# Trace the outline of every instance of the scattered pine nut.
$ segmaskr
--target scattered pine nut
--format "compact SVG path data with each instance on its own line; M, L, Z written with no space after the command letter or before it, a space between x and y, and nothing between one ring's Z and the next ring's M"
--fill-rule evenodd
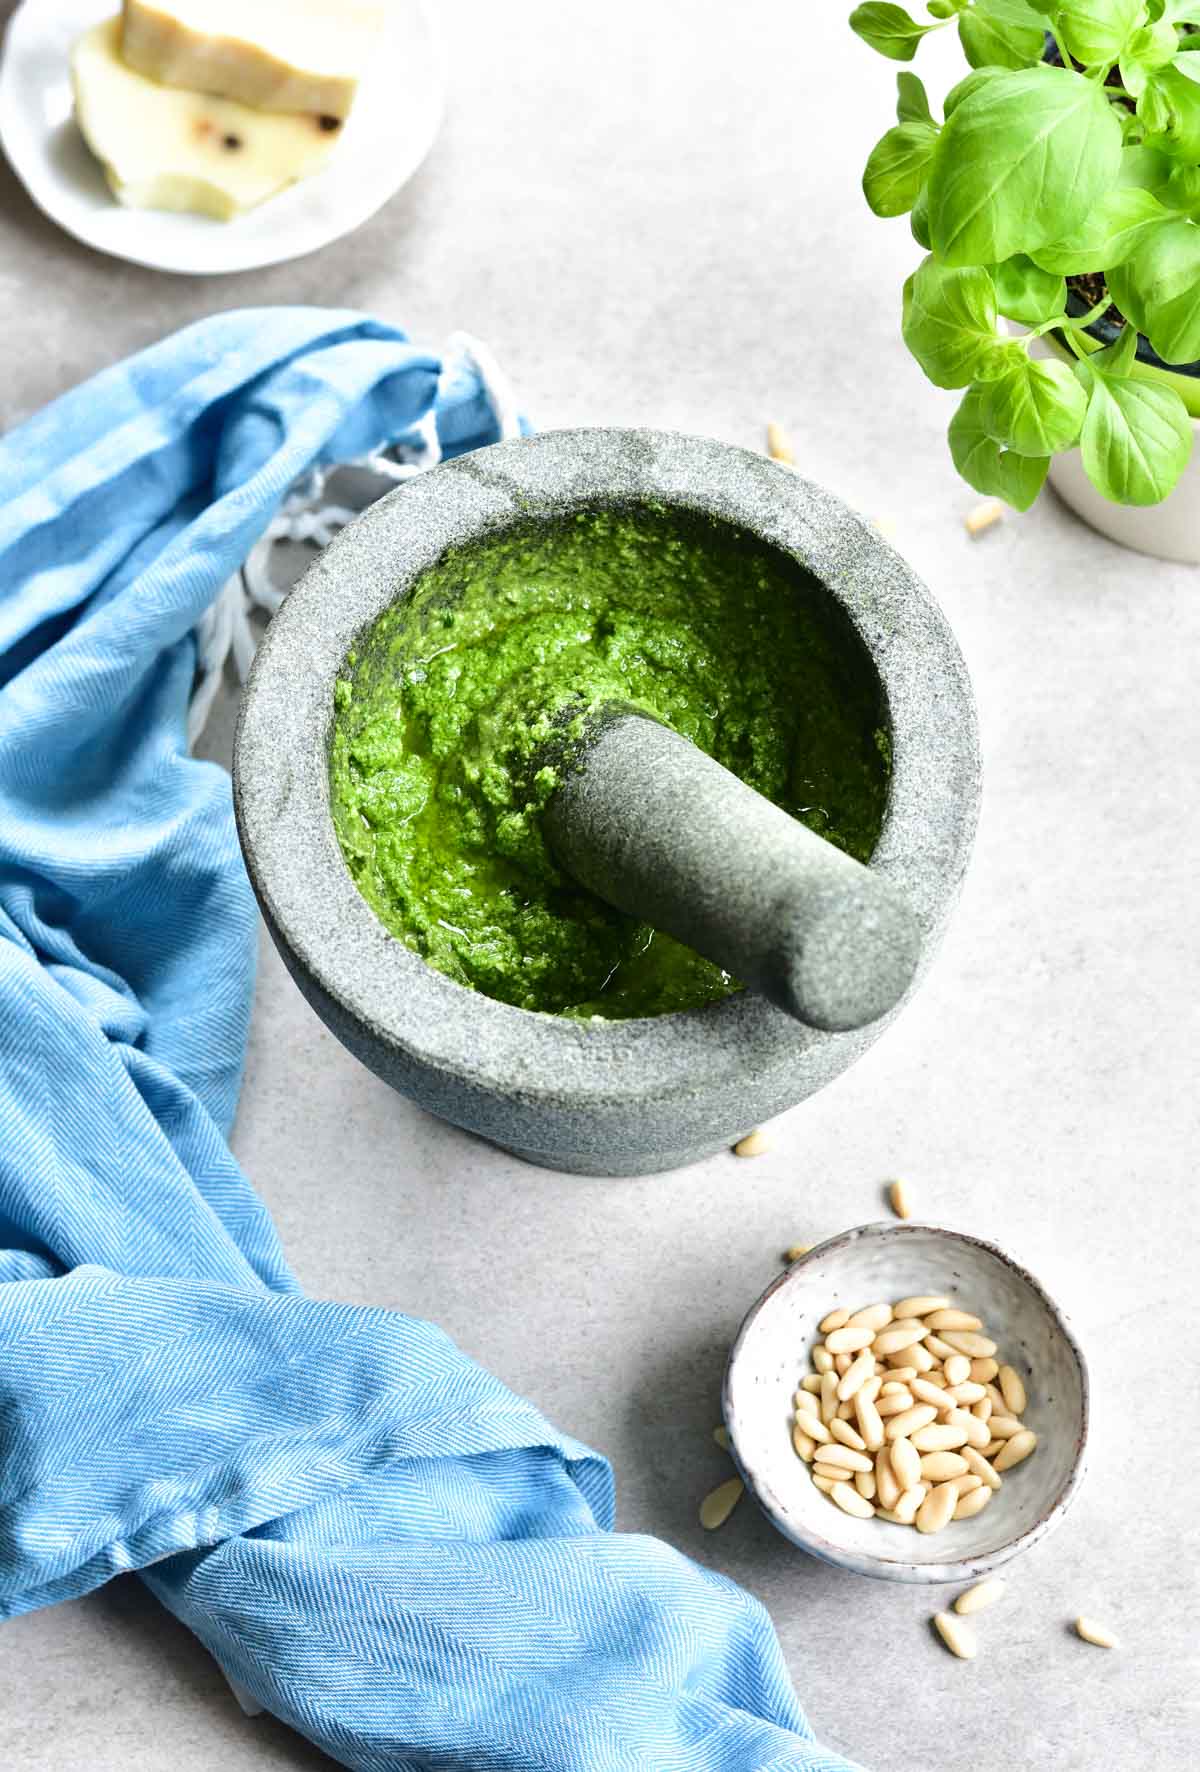
M1095 1646L1108 1649L1118 1647L1118 1639L1102 1625L1082 1615L1075 1619L1075 1630L1081 1639Z
M773 1140L761 1128L753 1131L736 1143L733 1148L734 1155L740 1158L751 1158L767 1153L773 1148Z
M1002 1598L1005 1590L1005 1582L999 1578L988 1578L976 1584L959 1595L954 1603L954 1611L960 1615L969 1615L986 1609Z
M974 1630L961 1619L950 1613L941 1612L935 1615L933 1622L938 1633L945 1645L953 1655L961 1659L973 1659L978 1651Z
M713 1440L719 1448L727 1452L731 1449L730 1437L727 1429L723 1424L713 1428Z
M783 428L773 421L769 421L766 426L767 452L771 459L790 465L795 464L795 455L789 438Z
M981 502L973 507L964 520L964 526L971 537L976 539L987 530L1002 520L1005 514L1005 507L1000 500L992 499Z
M707 1531L717 1530L726 1522L744 1493L744 1484L741 1478L734 1477L721 1484L706 1496L700 1505L699 1516L700 1525Z
M783 1258L786 1265L790 1265L799 1260L810 1251L813 1245L797 1243L785 1250Z
M907 1187L903 1181L895 1180L890 1184L889 1193L889 1200L893 1214L902 1219L908 1219L911 1215L911 1204Z

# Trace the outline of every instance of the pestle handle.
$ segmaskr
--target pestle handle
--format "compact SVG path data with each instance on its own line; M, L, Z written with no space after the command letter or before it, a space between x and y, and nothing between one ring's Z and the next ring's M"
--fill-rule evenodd
M546 808L544 826L551 849L565 870L609 904L675 936L804 1023L829 1032L870 1024L896 1005L913 979L920 949L920 929L908 904L885 880L808 829L680 735L645 715L622 712L600 717Z

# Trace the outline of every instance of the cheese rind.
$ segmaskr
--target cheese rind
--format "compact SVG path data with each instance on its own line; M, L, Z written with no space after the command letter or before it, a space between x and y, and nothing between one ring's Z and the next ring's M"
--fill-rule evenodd
M337 143L340 131L323 127L319 119L309 114L287 116L262 113L236 102L162 86L127 67L120 54L120 19L115 17L86 32L73 46L71 68L77 120L84 138L102 164L115 197L129 207L198 212L226 221L258 205L296 180L321 170Z
M344 119L351 110L358 84L385 21L384 0L124 0L122 54L130 66L146 76L170 85L224 96L263 110L310 113Z

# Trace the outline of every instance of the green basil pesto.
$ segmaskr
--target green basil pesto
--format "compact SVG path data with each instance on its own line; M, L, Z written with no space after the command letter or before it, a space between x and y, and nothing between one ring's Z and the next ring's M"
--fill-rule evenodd
M348 658L337 685L330 757L331 800L337 834L352 877L385 926L450 978L513 1005L569 1015L646 1016L703 1005L739 988L728 974L670 938L609 908L557 868L543 840L540 813L559 780L548 740L600 704L617 701L643 708L685 735L759 791L860 860L870 859L886 807L889 753L878 679L850 626L799 565L746 533L703 516L655 505L520 526L446 555L405 600L387 610Z

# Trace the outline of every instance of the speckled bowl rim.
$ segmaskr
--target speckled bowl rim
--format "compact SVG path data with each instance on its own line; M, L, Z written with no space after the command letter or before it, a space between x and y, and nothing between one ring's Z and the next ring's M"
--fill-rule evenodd
M911 1584L950 1585L974 1580L1033 1547L1061 1521L1084 1480L1090 1421L1090 1382L1086 1358L1066 1315L1036 1277L997 1245L985 1239L944 1227L913 1220L895 1224L882 1222L855 1227L817 1245L788 1267L766 1290L746 1315L731 1350L723 1382L722 1409L736 1464L759 1507L784 1538L820 1560L864 1576ZM986 1555L949 1562L903 1562L867 1556L840 1546L786 1518L769 1484L756 1473L737 1443L731 1394L734 1371L747 1336L765 1306L811 1262L815 1264L860 1241L900 1239L916 1232L982 1250L1024 1283L1038 1297L1074 1359L1079 1374L1081 1406L1079 1434L1070 1472L1060 1491L1035 1524Z
M591 1109L694 1101L710 1089L788 1078L812 1048L841 1041L849 1063L891 1020L849 1037L804 1028L758 996L743 992L700 1009L654 1018L586 1022L514 1008L446 978L385 929L350 878L330 820L327 750L335 680L351 646L383 611L450 548L541 515L654 500L690 509L745 528L804 564L837 600L875 664L892 727L893 771L888 809L872 864L906 894L926 932L925 964L959 888L974 838L979 796L978 729L969 678L952 630L924 584L879 534L839 499L758 453L701 437L649 430L589 429L545 432L501 443L440 464L368 507L319 557L270 623L244 690L234 748L234 804L243 853L260 904L291 958L368 1038L406 1062L456 1077L468 1090L528 1107L562 1107L565 1077L572 1107ZM385 595L378 584L380 554L396 558Z

